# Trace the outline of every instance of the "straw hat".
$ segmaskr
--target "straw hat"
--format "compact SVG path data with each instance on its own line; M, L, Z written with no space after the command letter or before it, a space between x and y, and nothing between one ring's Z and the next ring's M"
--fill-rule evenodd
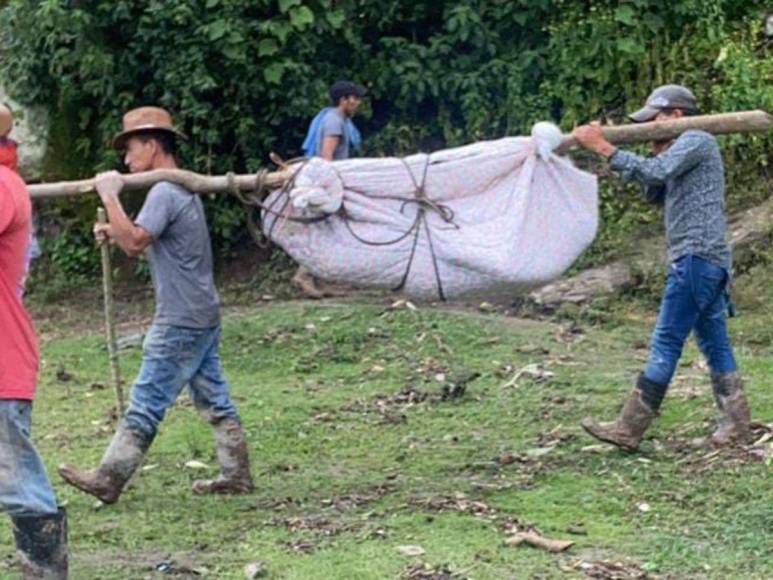
M113 144L116 149L123 149L126 144L126 140L132 135L140 132L151 131L165 131L170 133L177 137L186 139L186 136L173 125L170 113L164 109L159 107L146 106L130 110L123 117L123 131L114 137Z
M0 137L6 137L10 132L13 126L13 116L11 110L6 106L0 103Z

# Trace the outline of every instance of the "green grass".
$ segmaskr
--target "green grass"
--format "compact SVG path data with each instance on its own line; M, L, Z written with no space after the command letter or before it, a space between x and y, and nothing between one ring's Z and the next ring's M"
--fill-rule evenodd
M114 430L112 391L91 386L110 382L100 329L84 333L57 326L56 317L46 321L39 397L34 409L34 433L61 501L67 502L70 517L73 578L160 578L154 567L165 560L201 569L211 578L242 578L245 563L261 560L273 578L399 578L422 565L472 578L532 578L581 577L580 561L620 562L671 578L773 578L770 532L773 527L773 495L769 462L737 461L729 453L714 457L688 446L689 439L708 433L714 413L706 374L688 365L701 359L692 345L679 372L696 397L676 388L639 455L629 455L595 445L577 426L586 413L611 417L647 353L643 348L654 313L632 306L572 334L567 323L527 321L431 309L387 311L377 305L315 306L288 302L256 308L225 320L221 355L249 438L257 492L244 498L195 497L189 490L193 478L216 473L211 431L183 397L170 411L140 473L117 504L107 507L63 484L54 471L60 461L89 467L98 461ZM773 422L773 350L769 344L773 315L753 302L772 303L769 289L748 299L751 310L731 323L756 420ZM535 527L547 536L577 542L568 552L556 555L527 547L506 547L503 543L511 526ZM544 383L525 377L506 387L516 370L537 362L555 375ZM443 381L454 383L477 372L460 399L440 400ZM421 403L377 405L405 388L428 395ZM123 374L133 378L141 359L138 348L122 355ZM10 557L13 546L8 525L0 528L0 557ZM397 552L400 545L420 545L426 553L411 558ZM213 467L203 472L184 467L193 458ZM60 368L74 376L64 384L55 377ZM508 453L518 460L502 466L497 460ZM572 535L567 529L579 526L588 534Z

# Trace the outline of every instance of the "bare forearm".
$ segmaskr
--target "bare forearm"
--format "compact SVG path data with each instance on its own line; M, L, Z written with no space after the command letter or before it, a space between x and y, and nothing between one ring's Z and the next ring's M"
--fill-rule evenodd
M327 137L323 139L322 148L321 146L320 156L324 159L329 161L333 161L336 148L339 142L339 137L333 136L335 137Z
M118 198L105 200L105 205L107 212L110 225L109 236L125 252L131 256L137 255L143 251L145 246L142 244L142 240L144 231L133 223L127 215Z

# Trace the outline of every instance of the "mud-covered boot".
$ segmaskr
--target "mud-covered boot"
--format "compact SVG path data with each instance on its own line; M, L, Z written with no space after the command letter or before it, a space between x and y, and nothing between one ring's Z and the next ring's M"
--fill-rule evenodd
M60 476L68 483L84 492L96 497L106 504L114 503L119 497L124 487L140 464L151 442L150 438L136 431L127 428L122 425L118 429L105 453L99 466L92 470L81 470L69 465L61 465L58 469Z
M213 425L217 457L222 472L215 480L198 480L193 483L192 490L197 494L243 494L251 492L254 488L250 468L248 450L243 429L239 420L234 418L227 418Z
M638 447L645 432L657 415L656 411L652 409L643 401L641 390L638 385L630 393L618 418L612 422L599 423L591 418L584 419L581 424L585 431L597 439L614 445L626 451L635 451Z
M743 443L748 440L750 433L750 414L740 375L736 372L729 373L713 373L711 378L715 400L719 410L719 417L718 426L711 438L711 444L716 447L724 446L735 443Z
M60 507L59 513L35 516L16 516L12 517L14 537L24 580L66 580L68 576L67 522L65 509Z

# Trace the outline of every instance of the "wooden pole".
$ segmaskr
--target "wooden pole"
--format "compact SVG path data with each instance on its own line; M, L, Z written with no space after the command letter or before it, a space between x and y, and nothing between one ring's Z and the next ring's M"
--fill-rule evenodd
M763 132L773 130L773 116L764 111L753 111L686 117L671 121L643 123L604 127L604 135L614 144L630 144L675 138L688 129L700 129L717 135L732 133ZM159 181L170 181L181 185L190 191L198 194L227 192L235 188L241 191L253 191L257 183L257 175L227 175L211 176L178 169L163 169L135 174L123 175L125 190L147 189ZM95 190L94 179L77 181L28 185L32 199L63 197L90 193ZM299 166L295 164L263 175L262 183L269 188L280 188ZM571 135L565 135L556 153L565 153L576 144Z
M671 121L653 122L602 127L605 138L614 144L619 145L672 139L678 137L682 133L691 129L699 129L717 135L736 133L761 132L773 130L773 116L764 111L758 110L744 112L682 117ZM557 152L564 152L577 145L574 138L566 134Z
M104 240L101 244L101 254L103 281L104 306L107 346L112 378L116 396L118 418L124 416L125 406L124 396L121 381L119 360L114 321L114 308L112 278L112 272L109 240ZM97 222L101 224L107 224L106 211L100 206L97 210Z
M159 169L140 173L122 175L125 190L135 190L148 189L160 181L168 181L176 183L197 194L229 192L234 187L240 191L253 191L258 183L256 174L230 176L226 175L211 176L199 174L191 171L178 169ZM64 197L90 193L95 191L95 178L85 180L44 184L35 184L27 186L32 199ZM288 169L267 173L262 181L268 188L277 188L282 186L295 170L291 165Z

